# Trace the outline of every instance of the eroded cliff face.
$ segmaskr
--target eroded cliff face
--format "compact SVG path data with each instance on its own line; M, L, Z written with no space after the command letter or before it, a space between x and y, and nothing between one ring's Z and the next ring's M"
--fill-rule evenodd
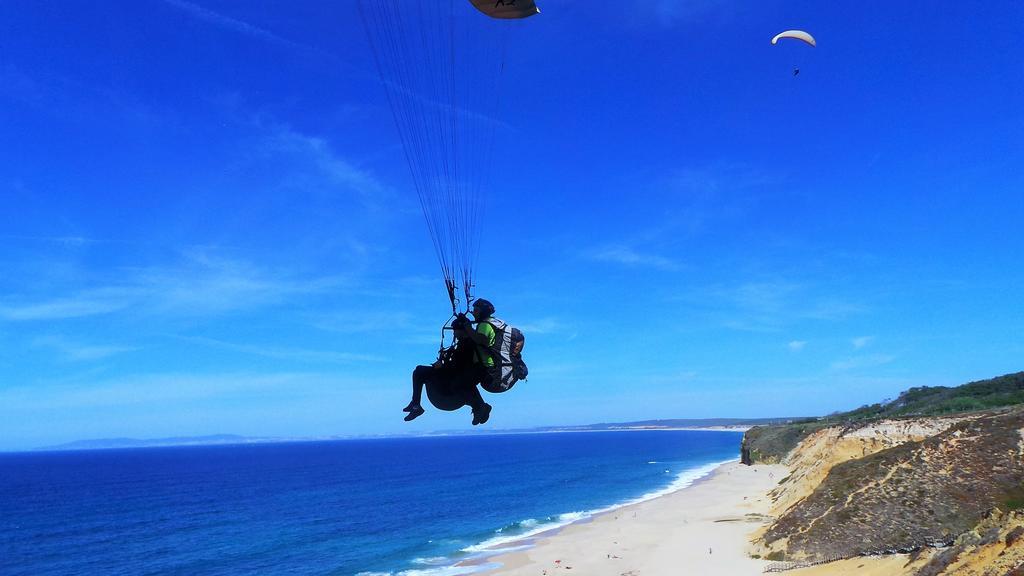
M910 442L919 441L944 431L963 418L939 418L916 421L885 421L853 427L830 427L811 434L786 456L785 461L792 471L791 476L772 492L776 512L784 512L807 497L817 488L836 465L861 458Z
M943 418L903 419L824 428L808 434L783 459L793 472L772 491L774 522L756 535L755 552L768 557L810 561L857 556L863 565L865 554L909 553L903 573L936 576L943 574L1009 574L1024 563L1024 515L1014 510L1024 507L1024 407L994 412Z

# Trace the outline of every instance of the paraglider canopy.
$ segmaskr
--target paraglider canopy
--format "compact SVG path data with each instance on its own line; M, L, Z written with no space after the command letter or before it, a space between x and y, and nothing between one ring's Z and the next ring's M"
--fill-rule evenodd
M771 44L776 45L781 38L790 38L800 40L815 48L816 42L813 36L808 32L801 30L787 30L778 34L771 39Z
M529 17L540 12L533 0L470 0L473 6L490 17L502 19L512 19Z

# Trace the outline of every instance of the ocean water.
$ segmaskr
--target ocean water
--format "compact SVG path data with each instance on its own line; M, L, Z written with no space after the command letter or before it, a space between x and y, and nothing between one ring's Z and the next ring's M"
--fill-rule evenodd
M724 461L737 459L741 434L733 432L689 431L632 431L456 436L251 445L0 454L0 575L244 575L447 575L467 572L457 562L484 556L486 549L510 547L527 535L682 487Z

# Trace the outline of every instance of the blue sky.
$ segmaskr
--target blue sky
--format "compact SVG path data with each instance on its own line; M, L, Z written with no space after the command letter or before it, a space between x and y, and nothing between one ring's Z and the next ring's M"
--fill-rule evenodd
M1022 370L1024 214L1024 6L1017 2L865 5L861 3L619 0L582 3L550 0L513 35L504 83L509 98L497 144L516 158L501 169L489 197L490 212L516 233L502 244L485 234L479 268L477 293L495 302L499 316L524 329L532 378L492 402L494 428L686 417L748 417L820 414L882 400L915 385L950 385ZM401 421L413 366L432 360L449 303L354 2L244 2L168 0L44 2L9 0L0 5L0 417L0 449L18 449L85 438L154 437L219 433L278 436L392 433L469 427L470 414L431 411L411 425ZM787 27L810 30L819 47L769 45L769 38Z

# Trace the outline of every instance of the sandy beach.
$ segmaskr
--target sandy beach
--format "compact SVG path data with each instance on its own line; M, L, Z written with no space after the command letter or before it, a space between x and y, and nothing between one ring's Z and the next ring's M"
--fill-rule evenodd
M551 576L574 573L589 576L662 576L727 574L731 575L760 574L768 562L750 557L747 552L749 535L764 524L763 516L770 509L767 492L789 473L783 465L744 466L737 461L719 466L708 476L685 488L661 497L617 509L530 539L527 548L491 557L488 561L501 566L482 573L490 575L512 575Z

